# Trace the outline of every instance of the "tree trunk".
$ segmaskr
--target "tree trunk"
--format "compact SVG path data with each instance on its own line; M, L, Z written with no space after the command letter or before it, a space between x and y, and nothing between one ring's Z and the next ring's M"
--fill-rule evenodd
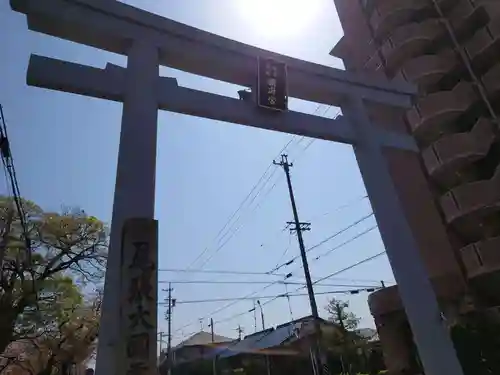
M14 334L15 316L9 312L10 313L2 313L0 316L0 353L3 353L11 342L14 340Z
M37 375L52 375L55 364L56 364L54 355L51 355L45 367L36 374Z

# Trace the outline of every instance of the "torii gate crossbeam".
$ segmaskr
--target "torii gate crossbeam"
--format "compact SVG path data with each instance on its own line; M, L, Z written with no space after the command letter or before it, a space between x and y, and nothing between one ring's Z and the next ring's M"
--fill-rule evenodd
M409 107L415 90L406 84L388 82L369 76L362 76L280 55L211 34L112 0L11 0L11 8L27 15L29 29L128 56L127 69L109 65L106 69L99 69L37 56L32 57L28 72L28 83L42 87L123 102L123 111L104 301L99 338L97 375L117 375L124 372L124 362L128 364L125 347L130 343L120 330L120 322L128 305L119 298L124 273L120 268L124 259L130 262L132 250L128 238L121 241L122 228L129 218L154 218L157 124L157 113L160 109L334 141L352 144L388 255L423 364L428 375L462 375L461 369L449 337L440 320L439 308L408 223L402 210L381 147L390 147L417 151L412 137L383 131L371 124L364 103L368 101L399 107ZM248 87L255 85L256 61L258 56L269 57L287 64L289 96L340 107L345 115L336 121L290 111L286 113L268 113L257 109L251 103L181 87L174 79L159 77L159 65L165 65L192 73ZM151 360L145 374L152 375L156 353L156 336L150 328L148 345ZM135 248L145 243L135 241Z

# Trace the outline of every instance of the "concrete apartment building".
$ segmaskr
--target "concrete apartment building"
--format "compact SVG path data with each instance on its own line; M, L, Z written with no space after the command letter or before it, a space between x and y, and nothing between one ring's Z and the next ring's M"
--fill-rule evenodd
M396 150L387 150L386 154L397 189L445 316L449 322L468 309L494 310L500 303L500 149L498 140L500 105L500 0L334 0L345 34L330 54L343 59L346 69L350 71L369 71L393 79L404 79L418 85L419 95L413 108L405 112L389 107L371 106L371 117L381 123L399 124L397 131L413 133L421 151L419 156ZM414 361L411 335L395 286L371 294L369 301L386 357L386 364L392 374L399 374Z

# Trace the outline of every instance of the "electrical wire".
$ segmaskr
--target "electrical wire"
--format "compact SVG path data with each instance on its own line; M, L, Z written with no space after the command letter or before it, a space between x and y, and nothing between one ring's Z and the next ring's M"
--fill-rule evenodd
M186 328L195 324L200 320L204 320L217 314L233 306L239 302L240 301L234 301L221 307L204 316L204 317L199 319L195 322L192 322L185 325L174 331L175 332L177 332L182 329ZM278 280L270 283L262 288L256 291L250 293L243 297L244 298L248 298L254 296L258 293L259 293L273 286L278 284Z
M295 158L295 163L299 158L299 157L303 155L308 149L317 139L315 138L311 138L307 144L305 146ZM333 106L327 106L325 110L322 115L319 116L325 117L328 112L332 107ZM337 119L341 114L340 110L334 115L333 120ZM316 110L313 114L314 116L318 111L321 105L320 104L317 108L317 112ZM301 138L305 138L304 136Z
M274 163L270 163L255 185L254 185L250 191L217 234L212 242L216 242L220 244L209 258L205 260L200 268L206 265L230 240L241 228L241 226L231 232L231 228L235 226L238 223L242 216L241 211L247 201L252 195L259 185L265 178L265 177L272 167ZM290 139L280 151L278 157L295 141L295 146L298 146L305 138L304 136L300 136L293 135ZM248 205L249 207L253 203L263 188L270 180L274 176L275 170L274 170L262 186L260 190L255 194ZM190 264L187 268L189 269L209 251L210 247L207 246ZM263 200L252 211L253 214L261 205L264 200L275 187L277 184L277 180L266 193ZM319 103L312 115L314 115L320 111L322 105ZM302 153L316 140L313 138L309 143L302 151ZM236 219L229 228L222 236L222 234L236 216ZM323 117L331 108L331 106L327 106L323 113ZM230 233L229 237L221 245L220 242ZM334 118L338 117L339 112Z
M241 228L241 224L235 231L233 228L241 219L243 215L240 213L249 199L250 199L250 203L246 204L249 208L267 184L277 172L272 168L274 164L270 163L255 185L253 187L237 208L216 235L212 242L216 242L219 246L215 250L214 254L209 257L208 260L205 260L200 268L204 266L212 259L214 255L220 251ZM190 268L211 249L208 245L191 263L187 268ZM298 137L294 135L290 139L283 147L278 154L279 155L287 149ZM276 181L266 193L264 197L258 205L258 207L253 209L251 213L255 212L272 190L273 190L277 183ZM221 245L220 243L230 233L229 237ZM261 185L259 190L253 195L259 185ZM271 174L267 176L270 170L272 170ZM260 183L265 180L263 184Z
M259 272L243 271L221 270L214 270L192 269L183 269L167 268L157 270L160 272L168 272L191 273L214 274L240 275L256 275L276 277L284 277L288 274L284 273L275 273L271 274L268 272Z
M364 221L373 216L375 216L373 212L359 219L328 237L316 244L306 249L306 253L307 253L321 246L327 242L335 238ZM282 268L290 265L300 258L300 254L299 254L288 261L274 268L274 269L268 272L272 274Z
M317 261L321 258L330 254L334 251L345 246L350 243L363 236L369 233L378 228L379 227L375 225L367 229L362 232L338 245L314 258L313 261Z
M311 260L310 263L313 262L317 261L321 258L330 254L336 250L337 250L345 246L359 238L365 235L378 228L376 225L374 226L369 228L351 238L321 254ZM302 268L302 266L300 266L292 271L293 274ZM322 285L316 284L317 286L321 286ZM303 288L299 288L299 290L301 289Z
M277 266L278 268L278 266L286 256L291 247L291 243L292 237L291 233L289 233L288 242L288 244L284 251L276 263L275 269Z
M287 273L276 273L270 274L267 272L233 271L231 270L203 270L195 269L191 270L183 269L172 269L169 268L165 269L158 269L159 272L185 273L217 274L228 275L232 276L247 275L265 276L272 277L277 277L281 278L287 276ZM379 280L367 279L338 278L337 281L363 282L367 283L374 282L379 282ZM291 281L299 281L306 282L298 279L288 279ZM391 281L385 281L388 283Z
M331 274L324 277L322 277L313 282L312 284L315 285L323 281L331 278L338 275L339 274L345 272L365 263L369 262L387 253L385 252L387 251L383 251L372 256L364 259L358 262L339 271L337 271Z
M25 211L23 205L18 183L17 176L14 164L14 160L10 146L9 141L7 127L2 105L0 103L0 149L1 158L11 186L12 192L12 197L18 213L27 253L27 260L30 265L31 261L31 257L32 253L31 242L27 225L27 220Z
M269 281L229 281L207 280L179 280L165 281L161 280L163 281L158 281L159 284L219 284L232 284L236 285L247 284L269 284ZM318 286L341 287L371 287L366 285L340 284L318 284ZM304 285L306 282L292 281L277 281L276 284L287 285Z
M192 304L205 303L216 302L239 301L251 301L255 300L282 298L292 297L307 296L307 293L283 293L283 294L267 296L241 297L222 298L216 299L185 300L176 300L176 305L185 304ZM316 295L335 294L356 294L367 291L368 292L374 291L381 288L380 286L375 286L367 288L361 288L346 290L334 290L326 291L315 293ZM159 303L159 305L164 305L168 302L162 302L164 303ZM251 310L244 313L253 312L253 307Z
M230 307L234 306L234 305L240 301L234 301L229 304L225 305L222 307L206 315L203 319L205 319L225 310ZM342 244L333 249L337 249L342 247L353 241L358 238L362 235L367 233L363 233L354 237ZM270 283L263 288L264 290L274 285L281 284L284 282L278 280L274 282ZM295 272L298 270L293 270L295 271L289 273L285 275L285 280L290 278L293 276L293 272ZM243 298L253 297L253 296L263 290L259 290L254 292L249 295ZM183 329L196 323L191 323L182 327ZM302 286L295 291L297 291L304 288L306 286ZM271 300L265 303L271 303L274 300ZM372 215L368 215L365 219L369 217ZM332 248L329 252L333 252ZM369 230L375 229L374 227ZM364 220L363 218L359 220ZM343 270L340 272L344 272ZM303 283L300 284L303 285ZM332 237L334 236L329 236ZM280 297L275 297L278 298Z
M338 275L354 268L360 265L371 261L385 254L387 252L383 251L383 252L376 254L373 256L364 259L351 265L319 279L313 282L313 285L320 283L320 282ZM215 322L213 322L218 324L233 320L239 317L254 311L254 309L250 309L233 315L227 318L221 319ZM271 299L263 303L262 306L264 306L273 302L280 298L285 297L289 293L284 293L275 296ZM291 293L295 293L300 290L305 288L305 286L301 286ZM326 292L319 292L314 295L320 295ZM183 327L175 331L177 332L182 329L192 324ZM351 295L352 290L350 291L344 291L343 293L349 292ZM256 298L254 293L253 299ZM380 288L375 289L381 289Z
M314 221L322 217L337 213L342 210L350 207L368 198L368 195L363 195L365 196L362 196L352 200L345 204L341 205L337 207L332 210L322 214L313 216L312 218L307 221Z
M221 244L217 248L199 267L202 268L211 261L216 254L223 248L227 245L227 244L242 227L243 227L244 223L242 223L237 227L236 227L228 238ZM269 195L274 189L281 178L279 176L270 187L266 191L263 195L259 202L253 208L248 215L251 215L258 210ZM263 187L276 175L275 169L271 174L266 182ZM252 200L251 205L254 200ZM237 223L238 221L234 222Z

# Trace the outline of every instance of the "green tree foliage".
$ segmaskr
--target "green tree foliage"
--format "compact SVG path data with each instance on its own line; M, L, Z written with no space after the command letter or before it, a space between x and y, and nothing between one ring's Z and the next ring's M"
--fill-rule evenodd
M68 308L81 305L83 300L80 287L100 281L103 276L106 258L107 244L107 233L105 225L94 217L86 215L81 209L63 209L60 213L44 211L33 202L23 200L22 204L26 220L26 228L21 227L19 215L11 199L6 197L0 197L0 259L2 266L0 277L0 354L13 341L40 337L46 334L45 329L65 321ZM25 239L25 231L31 243L31 257L28 251Z
M344 372L350 374L356 369L363 366L365 359L363 356L365 351L366 340L357 334L356 330L358 327L360 319L353 313L349 309L349 302L340 300L332 297L325 308L329 315L328 319L338 327L334 334L329 339L329 343L330 349L334 354L340 358L341 364Z
M356 317L355 314L349 311L349 302L339 300L335 298L331 298L325 308L329 315L329 320L345 330L352 331L358 328L360 318Z

